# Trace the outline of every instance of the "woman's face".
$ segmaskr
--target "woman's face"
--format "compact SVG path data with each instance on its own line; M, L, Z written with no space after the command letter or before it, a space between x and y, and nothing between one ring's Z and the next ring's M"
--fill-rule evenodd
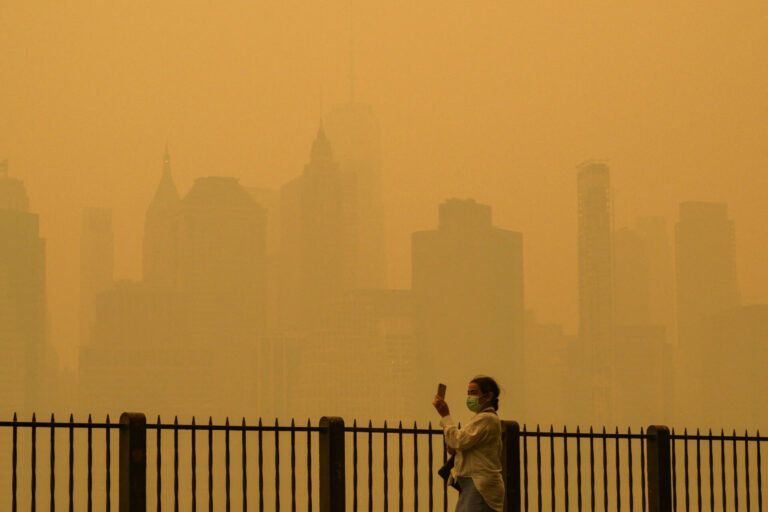
M468 386L468 396L477 396L481 407L486 405L491 399L490 392L484 396L478 384L474 382L470 382Z

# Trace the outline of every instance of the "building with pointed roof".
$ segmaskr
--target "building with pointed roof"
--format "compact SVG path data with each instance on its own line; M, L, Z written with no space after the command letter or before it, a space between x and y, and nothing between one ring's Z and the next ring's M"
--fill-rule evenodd
M309 159L302 174L283 186L281 190L281 287L284 291L281 300L283 329L298 329L316 327L324 318L331 303L345 291L354 288L354 269L357 229L355 218L356 207L355 184L351 176L340 172L329 140L321 123L311 148Z
M170 156L166 145L163 161L162 174L154 196L146 212L142 260L143 278L146 283L164 286L172 286L175 281L177 250L176 244L178 215L181 207L181 200L171 174Z

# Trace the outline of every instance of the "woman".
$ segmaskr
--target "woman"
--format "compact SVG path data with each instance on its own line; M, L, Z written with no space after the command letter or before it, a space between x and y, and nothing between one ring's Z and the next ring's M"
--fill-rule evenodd
M451 478L456 480L461 490L455 512L503 512L504 488L501 461L502 448L501 435L501 424L497 415L499 388L494 379L484 376L477 376L468 385L467 407L475 414L466 425L458 428L449 413L449 408L445 401L436 395L433 404L441 417L440 423L444 431L444 438L449 452L455 452L454 467L451 472Z

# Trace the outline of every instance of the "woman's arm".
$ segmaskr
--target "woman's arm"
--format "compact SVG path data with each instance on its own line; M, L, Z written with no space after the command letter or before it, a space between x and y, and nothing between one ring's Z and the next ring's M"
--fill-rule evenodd
M460 429L457 426L449 415L443 417L440 421L442 428L443 426L445 442L447 446L456 450L467 450L484 439L489 431L491 418L486 418L484 413Z

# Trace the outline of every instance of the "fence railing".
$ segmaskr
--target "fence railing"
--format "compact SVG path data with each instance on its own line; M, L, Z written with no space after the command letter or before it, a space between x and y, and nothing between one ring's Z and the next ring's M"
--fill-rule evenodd
M410 510L449 511L458 497L435 473L447 458L441 429L431 427L374 425L345 425L341 418L325 417L316 425L247 423L244 418L236 423L192 422L147 422L143 414L124 413L119 422L75 422L71 415L68 421L17 420L0 422L0 472L0 499L8 496L12 511L51 509L112 511L113 475L118 465L119 511L206 510L317 510L321 512ZM762 510L762 470L761 443L768 441L766 437L742 435L676 433L662 426L630 431L548 429L521 427L516 422L503 422L503 470L506 489L505 512L555 510L675 511L680 510ZM65 484L56 481L65 465Z
M763 495L761 443L768 442L768 437L761 437L758 430L754 436L745 431L743 435L737 435L735 430L730 435L721 430L719 434L713 434L711 430L704 434L697 430L695 434L684 430L682 434L673 431L670 436L671 463L672 501L675 510L745 510L750 511L754 505L758 511L763 511Z

